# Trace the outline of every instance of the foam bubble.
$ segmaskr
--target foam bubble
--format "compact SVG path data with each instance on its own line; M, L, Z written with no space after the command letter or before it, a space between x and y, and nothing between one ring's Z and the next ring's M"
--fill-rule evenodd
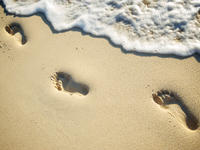
M183 56L188 56L194 53L200 53L200 12L198 13L200 6L200 1L198 0L156 0L3 0L4 3L8 12L20 15L29 15L38 12L42 12L57 31L69 29L74 27L78 27L87 32L97 36L105 36L111 39L112 42L123 47L126 51L135 51L149 53L172 54Z

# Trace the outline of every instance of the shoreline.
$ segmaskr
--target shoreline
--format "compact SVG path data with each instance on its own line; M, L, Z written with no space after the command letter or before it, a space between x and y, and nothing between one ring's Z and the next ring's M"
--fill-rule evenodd
M197 52L191 55L187 56L181 56L174 54L167 54L155 53L143 52L128 50L124 49L121 45L117 44L114 43L109 37L102 35L103 36L98 36L88 32L83 31L82 29L78 27L74 27L69 29L59 31L55 30L55 29L51 23L48 20L45 15L41 12L34 13L30 15L18 15L11 13L6 10L5 5L2 0L2 2L0 2L0 6L4 9L4 14L5 12L7 16L8 15L15 17L23 18L35 16L40 16L43 21L50 29L53 34L58 34L67 32L71 31L76 32L80 32L83 36L87 36L86 35L93 37L92 38L106 39L113 47L118 48L124 53L127 54L131 54L143 57L153 57L168 58L182 59L186 59L190 57L194 57L199 63L200 61L200 54L197 53Z

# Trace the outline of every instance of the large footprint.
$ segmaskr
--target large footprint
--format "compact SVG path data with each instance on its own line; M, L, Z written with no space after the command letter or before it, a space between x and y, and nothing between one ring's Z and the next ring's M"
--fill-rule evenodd
M161 90L163 91L158 91L157 93L153 93L152 96L155 103L156 103L164 109L167 110L170 115L177 119L178 122L188 129L192 130L196 130L199 126L199 123L197 119L191 112L188 108L183 102L180 97L175 94L174 92L170 92L166 90Z
M51 80L52 80L55 86L55 87L57 90L66 92L72 95L74 93L81 95L87 95L89 91L89 90L88 86L85 85L74 81L70 75L66 73L62 72L57 72L51 76Z
M27 41L27 39L24 33L23 29L20 24L16 23L12 23L10 24L5 27L5 31L11 35L16 37L16 38L23 46Z

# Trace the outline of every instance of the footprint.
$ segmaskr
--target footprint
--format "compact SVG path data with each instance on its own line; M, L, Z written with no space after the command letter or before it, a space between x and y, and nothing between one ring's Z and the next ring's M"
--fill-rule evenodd
M181 98L176 94L174 92L170 92L167 90L162 90L155 93L153 93L152 96L155 103L156 103L164 109L168 111L168 112L172 117L176 118L178 122L182 124L182 125L188 129L192 130L196 130L199 126L199 123L197 119L191 112L188 108L183 102Z
M85 85L81 83L75 82L69 74L62 72L56 72L55 74L51 76L51 80L52 80L54 84L56 89L59 91L64 91L70 93L72 95L74 93L81 95L87 95L89 91L89 90L88 86Z
M24 33L23 29L20 24L16 23L12 23L8 25L6 25L5 30L6 32L13 36L15 36L18 41L20 41L20 42L23 46L27 41L27 39Z

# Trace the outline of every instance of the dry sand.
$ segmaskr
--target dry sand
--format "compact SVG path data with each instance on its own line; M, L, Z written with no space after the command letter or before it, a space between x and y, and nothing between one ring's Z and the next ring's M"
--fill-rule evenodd
M164 89L175 92L182 98L182 102L198 121L200 121L200 62L194 57L183 59L169 57L165 58L154 56L139 56L132 54L125 54L118 48L111 45L106 39L100 38L94 38L87 35L83 35L79 32L71 31L57 34L53 34L49 27L43 21L39 16L34 16L25 18L21 17L6 16L0 7L0 117L0 149L3 150L200 150L200 132L199 128L194 130L189 129L184 121L184 117L187 117L187 113L177 104L171 104L166 107L161 107L158 101L152 100L152 94L159 90ZM57 90L50 77L57 72L64 72L70 75L75 83L87 85L89 89L88 95L72 94ZM28 41L25 45L21 45L17 38L8 34L4 29L6 25L14 22L20 23L27 37Z

